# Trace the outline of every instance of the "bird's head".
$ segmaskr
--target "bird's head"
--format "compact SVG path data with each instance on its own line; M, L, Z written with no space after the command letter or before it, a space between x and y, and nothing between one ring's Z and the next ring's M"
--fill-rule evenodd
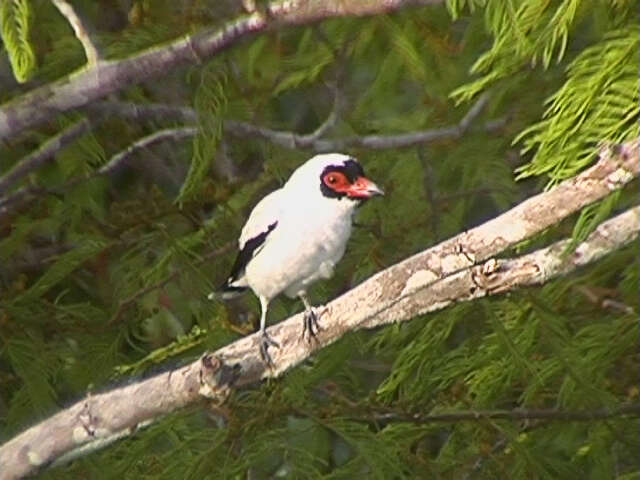
M317 155L313 157L295 171L288 183L302 185L306 185L306 189L317 187L323 196L327 198L342 199L343 198L360 202L373 196L383 195L384 193L377 185L365 176L363 168L356 159L347 155L335 153Z

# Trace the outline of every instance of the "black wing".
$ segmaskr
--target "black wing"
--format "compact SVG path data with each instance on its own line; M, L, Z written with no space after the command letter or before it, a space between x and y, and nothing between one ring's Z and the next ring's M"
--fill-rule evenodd
M232 268L229 276L220 289L221 291L230 293L246 291L246 287L236 286L232 284L242 277L246 267L249 262L257 253L266 240L267 236L274 230L278 222L276 221L268 226L266 231L262 232L256 236L246 241L241 251L239 251Z

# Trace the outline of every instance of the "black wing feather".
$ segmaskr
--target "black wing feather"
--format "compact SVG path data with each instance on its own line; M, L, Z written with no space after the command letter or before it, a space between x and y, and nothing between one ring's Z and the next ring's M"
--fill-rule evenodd
M250 260L257 254L257 250L263 245L267 237L275 228L278 222L276 221L268 226L267 230L246 241L243 247L239 252L232 267L231 272L228 278L222 286L221 290L229 292L240 292L246 289L245 287L234 287L231 284L240 278Z

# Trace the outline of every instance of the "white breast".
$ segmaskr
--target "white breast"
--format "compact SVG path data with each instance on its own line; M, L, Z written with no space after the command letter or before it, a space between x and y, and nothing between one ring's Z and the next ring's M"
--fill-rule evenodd
M341 201L323 198L311 205L301 203L288 207L283 217L278 220L278 225L268 238L260 252L246 267L246 279L249 286L255 293L270 299L284 291L288 296L295 296L319 278L328 278L333 272L333 268L343 255L351 232L352 219L355 203L345 199Z

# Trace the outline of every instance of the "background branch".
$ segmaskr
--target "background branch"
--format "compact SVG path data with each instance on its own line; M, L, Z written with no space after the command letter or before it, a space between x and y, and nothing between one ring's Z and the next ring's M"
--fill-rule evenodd
M392 12L408 6L442 3L438 0L373 0L365 2L358 0L328 0L321 2L310 0L274 2L268 5L266 14L259 11L228 22L221 28L187 36L163 46L146 50L118 61L101 61L62 80L36 89L3 105L0 109L0 141L13 137L26 129L42 123L56 115L74 109L80 108L121 89L160 75L177 67L201 62L234 45L243 39L265 30L271 26L300 25L307 24L330 18L352 16L365 16Z
M12 194L4 197L0 197L0 219L6 217L12 209L16 209L32 200L36 195L61 195L67 190L79 184L100 176L110 175L118 171L135 152L166 140L171 140L175 141L192 137L197 133L197 127L183 127L181 128L172 128L160 130L139 139L123 150L113 155L107 163L97 170L85 176L74 178L57 187L47 188L35 186L31 187L23 187ZM52 139L47 144L51 142L53 146L47 149L47 156L32 154L13 170L18 170L21 176L25 175L33 169L39 168L43 162L49 160L54 153L61 147L61 141ZM40 163L29 161L32 157L39 159ZM88 122L86 128L90 128ZM72 135L68 134L65 138Z
M118 116L127 120L146 121L165 121L168 119L195 125L198 120L197 112L193 108L181 106L177 106L158 103L151 103L141 104L130 102L116 101L110 100L106 101L97 102L87 106L83 110L95 116L103 117L106 116Z
M138 140L125 149L111 157L111 159L97 171L95 175L108 175L113 173L119 169L128 159L131 155L137 151L148 147L159 142L167 140L175 141L195 136L197 132L197 127L185 127L181 128L174 128L159 130Z
M600 161L582 174L528 200L488 222L384 270L327 305L321 321L323 327L314 343L300 342L301 313L269 328L270 334L282 347L272 352L274 369L266 369L258 353L259 334L247 336L191 364L123 388L89 397L24 432L0 447L0 462L4 467L4 478L17 478L36 471L62 455L95 441L136 429L141 424L206 397L223 400L233 386L248 385L262 378L277 376L298 364L320 349L336 341L349 331L379 326L392 321L406 321L419 314L444 308L451 304L509 291L521 286L544 282L588 264L636 239L640 228L640 207L634 208L602 224L569 256L563 254L569 239L512 260L490 260L482 265L476 264L541 231L584 206L621 187L639 174L637 141L615 149L602 149Z
M343 151L352 148L360 148L372 150L399 149L449 139L457 139L464 135L485 107L490 97L486 94L482 94L462 120L458 124L446 127L393 135L377 135L355 136L333 139L323 139L315 132L303 135L292 132L274 130L253 125L245 122L225 121L225 132L238 137L252 136L266 140L276 145L290 149L303 149L318 152ZM485 131L496 131L504 126L506 120L498 120L485 125Z
M95 65L100 59L99 53L92 41L87 30L82 21L75 11L72 5L65 0L52 0L53 3L60 12L68 21L74 31L75 35L81 43L83 47L89 65Z
M568 422L602 420L623 416L640 417L640 403L632 403L632 404L609 408L602 408L591 410L529 409L499 410L476 410L456 412L448 412L429 414L409 414L392 412L378 413L365 417L348 417L354 420L375 423L388 423L397 422L422 424L441 423L455 423L465 421L480 421L488 419L497 420L544 420Z
M284 148L293 149L310 150L314 152L340 151L350 148L361 148L375 150L405 148L436 141L460 138L473 126L474 122L482 112L490 97L488 94L481 95L458 124L445 127L405 133L406 134L355 136L333 139L322 138L335 124L342 108L343 101L340 91L335 91L334 96L334 106L329 116L314 132L307 134L299 134L291 131L275 130L240 121L228 120L224 121L224 132L235 137L244 138L250 136L264 140ZM189 123L197 123L197 113L192 108L157 104L137 104L122 102L100 102L88 107L89 111L102 115L109 114L137 120L164 120L168 118ZM480 129L491 132L501 129L506 123L506 119L497 119L486 123Z
M83 119L67 127L61 132L45 141L40 147L19 161L10 171L0 178L0 203L2 203L1 197L21 179L25 176L35 171L43 166L52 159L55 154L64 147L78 138L89 130L91 126L87 119Z
M481 96L458 124L453 126L395 135L356 136L336 139L321 139L335 125L339 117L343 102L339 89L334 87L334 106L326 120L311 134L297 134L293 132L273 130L244 122L224 121L224 132L235 137L245 138L249 135L288 149L312 150L317 153L344 150L350 147L355 147L375 150L408 147L448 139L456 139L464 135L484 108L489 98L487 94ZM197 127L182 127L159 130L138 140L125 149L111 157L108 163L93 174L81 179L74 179L57 188L24 187L9 195L2 197L4 193L23 177L45 165L58 151L90 129L92 125L88 120L83 119L47 141L36 151L19 161L17 165L0 180L0 218L7 216L10 207L16 209L28 202L36 195L57 194L83 181L115 171L136 151L165 140L179 140L196 136ZM170 119L196 124L198 115L193 108L158 104L138 104L126 102L108 101L97 103L86 108L87 112L94 116L93 123L98 123L111 115L138 121L158 121ZM492 132L503 128L506 119L498 119L484 124L484 131Z

